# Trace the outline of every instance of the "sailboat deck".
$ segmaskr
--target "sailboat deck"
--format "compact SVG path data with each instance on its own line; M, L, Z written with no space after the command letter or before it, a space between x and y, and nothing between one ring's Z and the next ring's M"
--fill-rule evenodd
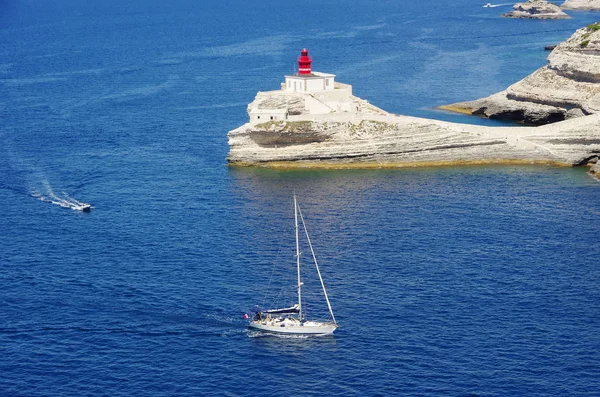
M326 322L305 321L303 322L293 318L287 318L283 319L279 318L274 318L266 320L254 320L249 324L249 328L267 332L282 334L313 335L323 335L332 334L337 327L337 324Z

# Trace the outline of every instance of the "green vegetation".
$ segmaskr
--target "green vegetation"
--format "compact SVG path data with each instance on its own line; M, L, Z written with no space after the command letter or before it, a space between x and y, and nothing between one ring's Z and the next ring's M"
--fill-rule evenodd
M597 22L586 26L587 30L589 31L582 35L583 41L578 45L582 48L586 48L590 42L589 38L592 33L600 30L600 22Z
M364 120L357 124L351 123L349 128L352 135L354 135L360 132L377 132L382 133L389 132L395 130L395 125L387 123L373 120Z
M256 128L261 129L265 129L263 130L274 128L272 127L276 127L283 126L284 121L268 121L270 122L261 123L256 125Z
M284 127L284 131L287 132L307 132L311 131L312 127L312 122L310 121L291 121L286 123Z
M588 29L593 31L597 31L600 30L600 22L598 22L588 25L587 26Z
M277 130L281 132L310 132L312 129L312 121L270 121L264 123L258 124L254 127L261 130Z

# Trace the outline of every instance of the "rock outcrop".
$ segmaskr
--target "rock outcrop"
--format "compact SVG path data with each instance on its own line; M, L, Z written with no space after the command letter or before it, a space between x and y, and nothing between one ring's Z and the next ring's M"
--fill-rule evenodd
M600 162L597 161L592 167L591 167L589 172L598 179L600 179Z
M600 153L600 115L589 116L540 127L486 127L445 122L390 114L333 113L294 121L270 121L262 123L248 123L228 133L230 149L227 161L232 165L248 166L295 167L370 168L468 164L525 164L536 163L572 165L586 164L589 160L597 158Z
M442 106L443 109L498 119L518 121L536 125L540 125L600 112L600 22L578 30L567 40L559 44L548 56L548 64L503 91L482 99Z
M226 160L232 165L258 165L274 167L327 167L344 168L393 167L466 164L535 163L574 165L586 164L597 159L600 152L600 113L539 127L487 127L446 122L391 114L353 95L351 86L334 81L335 75L315 72L286 76L279 90L258 93L254 101L248 105L249 122L228 133L230 150ZM564 112L594 113L600 106L594 89L589 88L600 75L586 57L596 55L579 52L573 53L572 48L595 47L595 31L591 28L573 37L570 42L561 44L563 50L556 49L550 65L521 89L510 91L510 98L505 94L497 94L499 103L521 104L520 97L526 94L538 113L528 110L527 117L541 119L555 113L557 119L565 118ZM515 104L514 108L498 107L497 113L525 115L523 109ZM547 89L556 91L549 101L546 93ZM558 106L566 103L572 107L567 110Z
M583 10L600 10L600 0L567 0L560 6L564 9Z
M557 6L544 0L528 0L530 1L515 4L512 11L501 15L502 17L511 18L548 19L563 19L570 18L570 16L564 12Z

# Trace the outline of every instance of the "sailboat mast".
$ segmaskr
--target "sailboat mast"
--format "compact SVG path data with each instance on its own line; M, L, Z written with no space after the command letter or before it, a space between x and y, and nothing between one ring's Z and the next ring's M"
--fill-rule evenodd
M295 226L296 249L297 269L298 293L298 305L299 311L298 316L299 320L303 320L302 303L302 287L300 267L300 257L299 236L298 213L298 209L296 196L294 193L294 204Z
M312 255L318 275L326 301L328 308L334 324L337 324L328 296L324 283L316 257L308 232L308 231L301 211L299 207L298 209L303 226Z

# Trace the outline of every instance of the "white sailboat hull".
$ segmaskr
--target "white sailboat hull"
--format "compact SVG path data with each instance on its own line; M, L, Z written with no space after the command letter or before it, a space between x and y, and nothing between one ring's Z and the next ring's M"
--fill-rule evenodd
M258 321L254 320L249 324L249 328L252 329L270 333L296 335L328 335L333 333L337 327L337 325L333 323L307 321L303 323L294 322L294 324L288 324L285 322L277 322L273 321L269 322L265 321Z
M296 304L291 307L271 309L267 310L257 310L253 319L248 325L250 329L276 334L297 335L327 335L332 334L338 326L333 313L317 261L302 213L297 203L296 197L294 194L294 210L296 253L298 299ZM332 322L323 322L306 320L302 307L302 288L303 284L301 276L301 256L299 240L299 218L300 218L313 259L327 305L331 316Z

